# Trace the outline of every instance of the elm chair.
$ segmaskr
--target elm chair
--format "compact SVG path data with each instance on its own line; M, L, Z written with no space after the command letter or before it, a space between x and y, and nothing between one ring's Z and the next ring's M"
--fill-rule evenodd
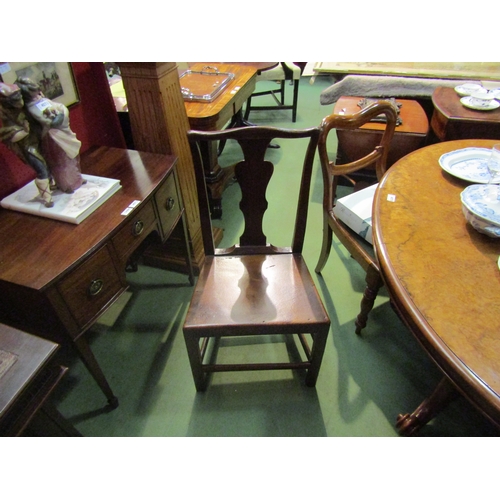
M276 82L277 87L269 90L254 92L247 100L244 118L247 121L251 110L272 110L277 109L288 110L292 110L292 121L296 123L299 88L299 84L302 71L301 67L292 62L280 62L277 66L261 72L256 78L256 82L265 81ZM277 104L271 105L252 105L252 99L266 95L271 95ZM293 81L293 91L292 104L285 104L285 85L287 82L291 84Z
M191 144L198 192L203 243L206 256L195 287L183 328L187 351L196 388L200 392L206 389L210 372L291 369L306 370L305 380L306 386L314 386L318 376L330 326L330 321L302 255L306 224L312 168L320 127L301 130L292 130L255 126L215 132L189 131L188 136ZM235 176L242 191L239 206L245 224L238 243L228 248L215 248L203 167L199 147L201 140L237 140L243 153L242 158L235 166ZM299 171L296 189L295 220L289 238L281 240L286 244L291 240L291 247L278 247L268 243L264 230L264 221L268 203L266 191L275 170L274 165L264 158L269 143L275 139L282 139L282 143L302 140L306 147L304 158L278 167L280 175ZM253 353L252 362L217 364L217 353L222 353L223 341L252 344L259 343L259 354ZM285 342L287 355L278 359L274 354L263 363L262 352L264 342ZM269 199L269 204L276 203L278 210L283 210L283 199ZM294 192L288 181L283 187L291 197ZM273 212L278 225L284 226L278 212ZM247 349L244 355L248 357L248 346L242 345L238 349ZM225 337L240 337L236 339L221 339ZM283 227L278 234L282 237Z
M315 271L320 274L328 259L332 245L332 234L334 233L343 246L349 251L351 255L362 267L366 273L366 286L361 302L361 309L355 321L356 333L359 334L366 325L369 313L372 309L379 290L383 284L373 248L363 239L353 231L336 216L333 210L337 199L337 189L341 176L350 180L349 175L364 168L375 168L376 176L379 181L387 169L386 165L389 149L396 125L397 111L389 101L378 101L368 107L352 115L342 115L332 114L324 118L321 125L321 132L318 144L318 149L323 177L324 192L323 197L323 238L321 251ZM342 129L355 130L379 115L385 115L387 124L378 144L365 156L353 162L339 165L329 159L327 148L328 133L333 129Z

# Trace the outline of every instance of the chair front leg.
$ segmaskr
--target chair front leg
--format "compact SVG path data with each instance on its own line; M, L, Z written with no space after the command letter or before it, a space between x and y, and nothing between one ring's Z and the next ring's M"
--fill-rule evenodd
M252 96L248 97L246 104L245 112L244 116L244 120L248 120L248 119L250 112L251 108L251 104Z
M292 115L292 122L296 122L297 114L298 101L299 85L299 80L294 80L293 102Z
M199 341L200 341L199 337L194 335L190 332L185 331L184 336L189 360L194 381L196 389L199 393L205 391L207 386L207 376L204 372L202 366L202 359L200 351Z
M315 269L316 273L320 274L324 267L329 257L332 245L332 230L329 225L328 218L327 214L324 213L323 222L323 237L322 246L319 259Z
M356 328L355 332L359 335L362 329L366 326L369 313L373 309L374 303L380 289L384 285L379 272L372 267L369 267L366 276L366 285L361 302L361 309L355 321Z
M325 326L324 331L313 334L313 341L311 355L311 364L307 372L306 378L305 382L308 387L315 387L321 365L328 337L329 329L329 325Z

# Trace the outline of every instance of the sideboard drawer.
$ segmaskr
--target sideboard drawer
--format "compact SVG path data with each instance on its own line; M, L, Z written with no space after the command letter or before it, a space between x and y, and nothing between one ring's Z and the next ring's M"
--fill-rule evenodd
M162 235L162 239L164 240L168 237L179 217L182 207L176 183L175 173L171 173L155 195L155 200L158 211Z
M87 323L96 317L110 301L122 291L126 289L126 285L122 282L113 262L108 246L104 246L60 282L57 286L68 308L80 327L84 327Z
M145 206L138 210L137 213L132 212L130 220L112 239L113 245L121 262L125 262L128 258L150 232L150 228L155 224L156 218L152 202L148 202Z

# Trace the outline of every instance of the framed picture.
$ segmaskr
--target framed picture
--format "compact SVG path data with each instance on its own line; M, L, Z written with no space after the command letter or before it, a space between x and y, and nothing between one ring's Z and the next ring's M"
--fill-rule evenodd
M72 69L71 63L63 62L12 62L10 63L0 63L0 81L11 84L15 82L20 77L27 77L39 84L44 95L50 99L63 104L68 107L79 102L79 96Z

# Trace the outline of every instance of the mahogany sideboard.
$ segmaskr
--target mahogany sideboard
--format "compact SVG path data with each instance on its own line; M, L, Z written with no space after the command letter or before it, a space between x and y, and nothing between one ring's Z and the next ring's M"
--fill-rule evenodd
M183 226L186 245L186 259L192 285L193 277L183 207L175 169L177 159L173 156L112 148L92 148L81 156L82 173L117 179L121 180L121 189L78 225L4 209L0 209L0 316L1 322L59 343L73 346L107 398L110 405L116 407L119 403L89 346L85 333L105 310L127 289L126 265L150 235L165 241L179 221ZM122 213L134 202L138 204L127 216Z

